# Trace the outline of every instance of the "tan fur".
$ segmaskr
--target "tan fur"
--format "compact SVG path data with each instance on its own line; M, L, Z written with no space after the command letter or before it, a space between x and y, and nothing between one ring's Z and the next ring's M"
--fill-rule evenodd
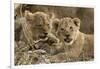
M28 41L30 45L31 44L35 41L39 40L40 39L45 39L48 34L50 28L49 23L49 16L46 14L42 12L30 13L32 12L26 11L25 12L25 19L26 21L22 23L22 27L23 31L24 34L26 39L27 39L27 43Z
M52 33L55 34L56 37L59 38L60 42L58 43L62 43L61 47L64 48L65 52L62 53L62 52L56 55L52 56L49 57L50 61L53 62L63 62L80 60L84 60L88 58L90 58L87 60L91 60L92 57L92 60L94 56L93 43L94 43L93 40L93 35L89 35L82 33L79 31L80 27L80 21L81 23L80 19L76 18L75 18L65 17L67 18L57 19L53 21L55 22L51 24L53 25Z

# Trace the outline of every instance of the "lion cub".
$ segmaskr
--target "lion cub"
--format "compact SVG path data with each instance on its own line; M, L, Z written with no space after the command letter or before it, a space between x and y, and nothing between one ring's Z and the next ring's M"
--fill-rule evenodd
M46 56L46 55L42 55L41 53L46 51L41 49L36 49L37 47L36 43L38 43L39 41L44 41L47 40L47 38L50 28L49 24L50 24L50 19L51 17L49 15L43 12L35 12L35 13L32 13L28 11L25 11L25 14L24 17L19 18L18 21L15 21L15 32L16 32L16 35L19 34L17 37L21 37L17 40L15 39L15 56L16 57L15 60L16 61L15 64L24 64L24 61L25 61L25 64L29 64L29 61L31 61L31 59L33 60L32 63L34 63L34 64L37 63L37 61L33 60L33 57L36 57L36 56ZM26 57L26 59L24 60L24 58L25 56L30 55L28 52L31 51L32 53L33 54L34 51L34 54L36 54L36 55L32 55L32 57L30 58L29 57ZM38 63L44 63L45 62L46 63L46 61L40 61L40 60L45 60L45 58L38 57L39 59ZM20 57L20 53L23 54L24 57ZM29 61L26 61L27 58ZM40 53L40 54L37 54L37 53ZM18 61L17 58L19 59ZM20 61L20 60L22 60ZM19 33L20 32L20 33ZM16 37L15 37L16 38ZM20 57L20 58L19 58ZM31 62L30 63L31 63Z
M62 52L56 55L52 56L49 57L50 61L53 62L63 62L72 61L85 60L89 60L93 59L94 55L94 50L93 46L94 44L94 40L93 42L94 38L93 35L91 35L85 34L79 31L80 27L81 20L78 18L74 18L67 17L59 19L54 19L52 23L52 32L60 41L58 42L62 44L61 46L64 50L63 54Z
M20 35L18 37L20 37L19 40L23 41L27 44L31 46L35 45L33 44L39 41L40 40L45 40L46 39L50 29L50 19L51 17L47 14L43 12L38 12L32 13L28 11L25 11L24 17L22 17L16 22L15 23L15 30L17 27L18 31L16 31L16 34L20 33L19 32L19 28L21 27L20 31L21 29L21 31ZM17 40L17 35L16 36L15 40L16 38ZM17 26L18 24L18 28Z

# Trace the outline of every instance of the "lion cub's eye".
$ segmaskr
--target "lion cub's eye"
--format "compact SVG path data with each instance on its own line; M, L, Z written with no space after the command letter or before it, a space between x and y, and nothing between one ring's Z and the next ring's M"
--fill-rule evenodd
M49 24L46 25L49 26Z
M40 23L39 25L35 25L41 27L42 25Z
M71 25L70 30L74 31L73 30L73 27Z

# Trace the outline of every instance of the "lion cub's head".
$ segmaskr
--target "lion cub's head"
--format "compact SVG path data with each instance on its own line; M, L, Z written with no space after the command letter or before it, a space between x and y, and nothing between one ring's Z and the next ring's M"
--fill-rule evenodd
M49 25L49 18L50 20L49 15L45 14L47 13L42 12L38 12L32 13L28 11L25 11L25 16L27 20L28 28L29 28L32 35L32 38L35 40L42 39L46 38L46 37L48 34L50 26Z
M80 26L80 19L76 18L65 17L65 18L58 19L54 19L52 23L52 33L56 35L61 41L65 43L65 45L71 45L76 39L78 35Z

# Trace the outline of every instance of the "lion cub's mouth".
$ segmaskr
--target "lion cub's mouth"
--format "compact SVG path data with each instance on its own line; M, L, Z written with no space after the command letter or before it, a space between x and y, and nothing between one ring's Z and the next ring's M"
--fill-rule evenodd
M65 38L64 41L68 43L69 43L73 40L70 38Z
M39 38L44 39L47 37L45 36L39 36Z
M44 34L39 35L40 40L41 39L45 39L46 38L48 33L44 33Z

